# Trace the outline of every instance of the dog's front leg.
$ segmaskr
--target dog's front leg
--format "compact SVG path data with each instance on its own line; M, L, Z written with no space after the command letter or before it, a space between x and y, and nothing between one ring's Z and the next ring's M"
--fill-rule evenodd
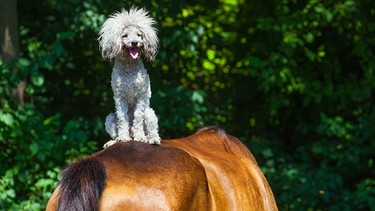
M129 124L128 109L128 105L124 100L122 97L117 95L116 97L115 95L115 100L116 116L118 121L117 124L118 129L117 127L118 136L116 139L117 142L123 142L130 141L131 139L129 133Z
M145 127L147 138L148 143L153 144L160 144L160 142L161 138L159 137L158 130L158 120L153 109L151 108L146 108L144 112L145 123Z
M133 124L131 129L132 131L133 139L136 141L147 142L147 141L144 130L144 110L148 107L147 103L147 99L141 98L137 100L137 101L134 108L134 117Z

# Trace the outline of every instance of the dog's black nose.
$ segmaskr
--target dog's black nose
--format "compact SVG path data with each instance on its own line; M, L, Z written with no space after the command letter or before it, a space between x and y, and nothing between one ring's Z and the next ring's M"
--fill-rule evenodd
M135 47L138 45L138 42L136 41L132 41L131 44L134 48Z

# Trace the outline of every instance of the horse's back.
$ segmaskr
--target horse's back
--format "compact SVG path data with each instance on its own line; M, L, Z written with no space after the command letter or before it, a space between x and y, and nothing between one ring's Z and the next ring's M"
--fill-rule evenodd
M92 178L91 182L92 188L96 188L97 184L105 182L105 187L101 194L99 205L101 210L191 210L208 209L209 197L209 193L207 181L204 168L198 160L192 157L183 150L172 147L161 145L153 145L133 141L124 143L118 143L90 156L83 160L92 160L99 161L106 169L106 177L104 182L101 178ZM57 210L56 207L60 206L70 206L72 202L60 197L65 195L60 191L69 188L67 185L60 182L53 194L47 206L47 210ZM76 165L83 161L79 161L70 165L64 172L70 171L74 172L81 171L83 166ZM85 199L81 202L90 204L95 202L93 198ZM75 196L80 196L85 193L76 193L72 190L68 193ZM88 210L83 208L72 207L76 210ZM99 169L90 169L94 171Z
M100 201L96 202L100 204L100 210L277 210L273 194L266 180L249 150L237 139L218 128L210 128L204 129L189 137L171 140L163 140L161 145L152 145L139 142L133 142L119 143L86 158L98 161L105 169L105 181L99 178L91 178L92 186L94 188L104 182L105 186L101 193ZM70 202L65 199L60 199L63 195L60 190L68 190L62 188L60 183L49 202L46 210L56 210L56 206L65 200L64 204ZM92 196L91 200L82 200L88 203L96 203ZM67 170L72 169L68 166Z
M129 142L125 143L117 144L97 155L98 159L102 160L107 169L107 183L101 199L101 210L141 210L195 210L208 207L209 190L204 168L198 160L192 157L182 150L162 145L152 145L139 142Z

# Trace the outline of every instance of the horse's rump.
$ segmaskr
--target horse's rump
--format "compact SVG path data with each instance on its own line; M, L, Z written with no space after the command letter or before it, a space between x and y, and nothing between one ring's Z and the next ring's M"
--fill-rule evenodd
M50 200L46 210L56 210L56 206L60 206L62 210L178 210L277 210L273 193L250 151L237 139L218 127L209 127L201 130L191 136L179 139L165 140L159 146L133 141L122 143L118 143L69 166L63 173L63 178ZM73 204L70 209L67 204Z

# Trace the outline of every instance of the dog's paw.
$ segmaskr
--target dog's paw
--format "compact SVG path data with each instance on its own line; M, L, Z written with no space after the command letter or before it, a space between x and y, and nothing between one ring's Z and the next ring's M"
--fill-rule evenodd
M161 141L160 137L152 137L148 139L148 143L151 144L160 145Z
M146 136L142 135L139 135L134 137L134 141L145 142L143 143L148 143Z
M125 142L133 140L129 137L125 138L118 137L114 140L117 142Z
M116 143L125 142L130 141L130 139L128 140L119 138L118 136L115 140L111 140L104 144L103 148L106 148Z
M120 136L116 138L115 141L118 142L125 142L133 140L128 136L122 137Z
M103 148L106 148L118 142L119 141L113 140L112 140L108 141L108 142L104 144Z

